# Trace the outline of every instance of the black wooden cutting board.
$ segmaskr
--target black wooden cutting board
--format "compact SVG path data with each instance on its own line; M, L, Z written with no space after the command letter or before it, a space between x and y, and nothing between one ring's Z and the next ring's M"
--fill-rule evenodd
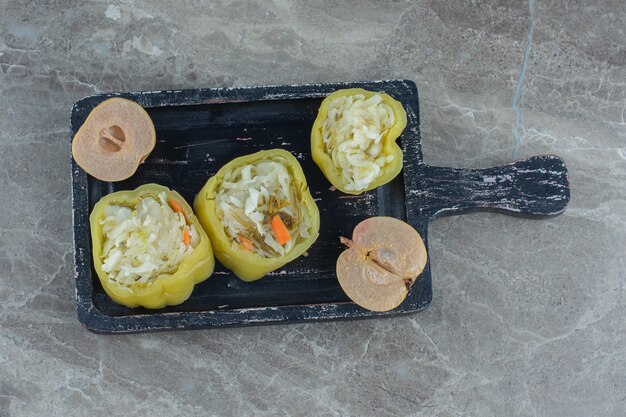
M134 176L122 182L106 183L89 176L72 160L73 210L77 309L79 319L89 330L107 333L206 328L210 327L388 316L416 312L428 306L432 298L431 270L428 264L401 306L388 313L373 313L352 303L341 290L335 275L335 261L342 250L338 236L350 236L354 226L368 217L382 215L396 217L409 223L419 231L428 246L427 227L429 221L439 216L478 210L494 210L516 215L540 218L562 213L569 200L568 176L564 162L556 156L539 156L497 167L478 170L435 167L424 164L421 151L418 96L416 85L410 80L242 88L181 90L97 95L78 100L71 112L71 138L93 108L107 98L118 96L136 101L148 111L155 125L157 136L157 146ZM104 293L92 265L89 215L95 203L106 194L153 182L175 189L191 203L203 185L222 165L238 156L273 148L287 149L297 157L305 172L311 192L321 212L320 238L308 251L309 256L300 258L256 282L245 283L217 263L214 275L196 287L190 298L182 304L158 310L125 307L115 303ZM322 98L337 89L354 87L386 92L402 103L407 112L408 124L400 139L404 155L403 172L390 183L359 196L349 196L333 190L310 156L310 131Z

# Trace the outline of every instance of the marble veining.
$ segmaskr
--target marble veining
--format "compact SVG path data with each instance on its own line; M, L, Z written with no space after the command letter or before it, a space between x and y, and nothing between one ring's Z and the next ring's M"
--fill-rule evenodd
M0 414L6 416L350 416L624 416L626 411L626 115L626 4L621 0L566 2L552 0L476 2L427 0L378 2L239 1L168 2L139 0L30 2L0 0L0 204L5 209L0 219ZM430 224L428 235L435 297L429 308L417 315L372 320L111 336L96 335L85 330L76 320L73 272L68 121L72 104L82 97L106 92L313 83L381 79L412 79L420 91L421 133L426 164L479 169L538 154L557 154L567 162L572 197L567 210L559 217L538 221L485 212L442 218Z
M535 27L535 7L534 0L528 0L529 8L529 21L526 48L525 46L523 61L518 80L515 87L512 103L512 106L515 112L515 121L513 129L514 141L514 148L512 156L515 160L519 158L521 143L520 124L521 126L521 113L520 102L522 89L524 82L531 50L533 34Z

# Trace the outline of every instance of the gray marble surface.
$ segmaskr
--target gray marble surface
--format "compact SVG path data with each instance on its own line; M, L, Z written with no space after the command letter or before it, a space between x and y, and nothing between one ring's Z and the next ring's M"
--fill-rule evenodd
M0 0L0 257L0 417L9 416L465 416L626 416L626 5L623 1L478 1L358 2L256 1L192 2L133 1L37 2ZM93 335L78 323L75 313L71 229L68 118L72 103L83 96L108 91L258 85L379 79L404 78L415 80L420 90L424 152L427 163L463 167L485 167L540 153L557 153L569 163L572 198L568 211L559 217L539 222L486 213L443 218L430 225L430 244L435 296L428 310L408 317L380 320L113 336Z

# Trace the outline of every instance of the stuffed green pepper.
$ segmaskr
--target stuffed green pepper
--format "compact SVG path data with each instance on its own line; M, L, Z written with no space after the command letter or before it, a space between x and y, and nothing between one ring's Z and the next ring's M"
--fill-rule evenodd
M303 170L295 157L285 150L274 148L234 159L221 168L214 176L210 178L195 199L194 208L213 245L217 259L244 281L253 281L299 257L314 243L318 236L320 219L319 211L309 191Z
M386 94L360 89L344 89L336 91L325 98L321 105L311 133L311 145L312 157L331 184L344 193L356 195L375 188L390 181L400 173L403 165L403 155L401 149L396 142L407 124L406 113L401 103Z
M190 296L195 284L205 280L212 274L215 262L210 241L190 207L181 195L163 186L155 184L146 184L132 191L120 191L105 196L97 202L90 216L94 268L105 291L114 301L129 307L141 306L153 309L180 304Z

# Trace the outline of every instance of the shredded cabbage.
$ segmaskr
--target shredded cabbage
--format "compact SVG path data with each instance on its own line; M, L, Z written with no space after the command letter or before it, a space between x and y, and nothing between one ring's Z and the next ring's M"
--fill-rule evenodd
M391 106L383 102L383 98L378 94L366 99L361 93L356 95L336 97L329 102L327 117L322 126L322 136L326 149L335 165L341 173L345 185L345 189L357 191L365 189L378 177L382 174L382 167L393 160L393 156L382 154L382 144L381 139L394 124L394 114Z
M216 196L216 212L225 231L234 244L240 244L243 239L251 240L255 253L268 258L277 257L289 253L297 242L298 237L306 238L310 236L310 216L307 210L300 207L292 177L284 164L276 162L283 158L275 158L271 160L264 160L242 166L226 174ZM271 219L276 215L280 215L293 238L281 246L275 239L271 225Z
M110 280L126 286L141 284L150 285L160 274L170 274L176 271L182 260L192 252L194 247L199 243L199 236L194 225L187 225L184 215L173 210L167 202L165 193L160 193L157 198L145 197L134 207L115 205L106 206L104 210L105 217L101 222L105 239L102 254L102 268ZM184 244L183 237L184 228L190 235L190 245Z

